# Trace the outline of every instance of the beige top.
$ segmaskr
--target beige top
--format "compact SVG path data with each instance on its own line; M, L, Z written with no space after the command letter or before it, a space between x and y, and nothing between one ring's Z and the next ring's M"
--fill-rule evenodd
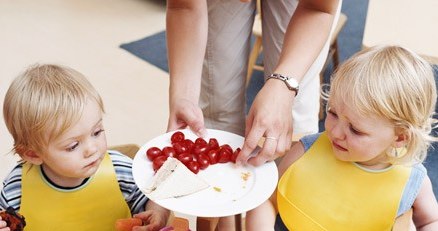
M391 44L404 46L420 54L434 64L438 64L438 31L436 28L436 22L438 22L438 14L436 11L438 8L438 0L420 0L416 1L408 0L369 0L369 4L365 27L363 42L363 47L369 47L381 44Z

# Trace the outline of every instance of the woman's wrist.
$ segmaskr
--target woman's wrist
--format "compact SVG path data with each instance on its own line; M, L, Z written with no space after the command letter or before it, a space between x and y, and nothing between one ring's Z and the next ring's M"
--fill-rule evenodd
M268 76L266 81L273 79L278 80L284 82L284 83L289 90L295 92L295 95L297 95L299 91L299 85L298 80L293 77L284 75L278 73L274 73Z
M288 88L283 81L275 80L269 80L271 81L266 81L263 87L264 88L269 91L275 92L275 94L281 97L285 97L290 99L290 98L294 99L296 96L296 92L294 91L289 90Z
M196 93L196 89L192 89L181 87L182 88L178 88L174 89L170 88L169 93L169 101L172 102L177 102L182 100L189 101L195 103L196 103L199 101L200 93Z

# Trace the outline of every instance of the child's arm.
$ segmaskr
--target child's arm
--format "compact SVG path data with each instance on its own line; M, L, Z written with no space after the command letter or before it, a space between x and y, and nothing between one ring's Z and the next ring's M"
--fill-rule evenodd
M413 219L418 231L434 231L438 230L438 206L436 198L433 192L432 185L430 180L428 176L426 176L423 182L419 193L413 205Z
M293 144L291 148L282 159L279 165L278 166L279 176L279 180L281 177L284 173L289 167L291 165L300 158L302 157L305 151L304 149L304 145L299 141L294 143Z
M170 212L169 210L162 207L151 200L148 200L145 207L145 211L134 215L135 218L139 218L143 220L143 222L144 226L138 226L133 228L132 230L134 231L159 230L164 227L167 223L168 217L169 219Z
M276 200L276 195L277 191L275 190L271 197L262 204L254 209L247 212L246 219L246 231L270 230L274 230L276 216L278 212ZM304 153L304 145L300 142L296 142L291 148L281 161L278 167L279 175L279 179L288 168L288 167L301 157Z

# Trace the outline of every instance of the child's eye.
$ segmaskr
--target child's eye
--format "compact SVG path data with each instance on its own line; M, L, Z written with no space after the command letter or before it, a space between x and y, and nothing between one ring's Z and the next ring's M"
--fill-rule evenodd
M79 142L74 143L72 146L67 147L67 149L66 150L70 152L75 150L78 146L79 144Z
M94 136L98 136L105 131L102 129L100 129L93 133Z
M332 116L337 117L337 116L336 112L329 107L327 109L327 114Z
M362 135L363 133L360 131L356 129L352 126L350 126L350 131L354 134L358 135Z

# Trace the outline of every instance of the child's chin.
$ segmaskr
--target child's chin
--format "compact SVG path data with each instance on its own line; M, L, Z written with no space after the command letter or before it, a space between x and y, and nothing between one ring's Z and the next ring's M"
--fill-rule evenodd
M86 172L85 172L83 177L86 178L93 176L97 171L99 166L100 165L94 165L96 166L91 166L87 167L87 168Z
M340 161L346 162L350 162L353 161L349 159L347 155L346 157L346 155L341 153L336 153L335 151L335 154L334 154L337 160L338 159Z

